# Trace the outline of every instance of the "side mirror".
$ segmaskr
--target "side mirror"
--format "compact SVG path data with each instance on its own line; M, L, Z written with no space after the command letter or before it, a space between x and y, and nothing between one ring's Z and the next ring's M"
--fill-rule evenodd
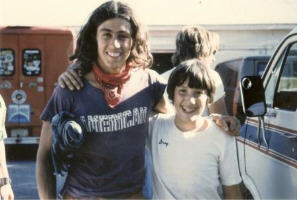
M242 102L243 106L243 110L246 115L250 117L261 116L265 115L266 111L266 104L263 85L261 78L258 76L245 76L241 78L240 87Z

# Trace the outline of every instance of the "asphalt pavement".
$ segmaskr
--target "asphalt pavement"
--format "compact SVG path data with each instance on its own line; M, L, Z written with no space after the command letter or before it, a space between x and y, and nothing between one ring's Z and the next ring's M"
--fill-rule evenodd
M6 146L7 161L9 173L12 180L12 186L16 200L21 199L39 199L37 189L35 178L35 165L36 167L35 160L36 156L37 146L25 146L27 145L21 147L17 146Z

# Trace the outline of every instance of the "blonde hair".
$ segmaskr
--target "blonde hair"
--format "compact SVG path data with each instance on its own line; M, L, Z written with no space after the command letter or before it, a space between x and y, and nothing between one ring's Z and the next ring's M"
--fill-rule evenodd
M214 52L218 50L219 44L219 36L217 33L208 31L208 30L200 26L194 25L196 26L189 26L185 27L180 31L178 33L176 39L176 50L171 59L172 60L172 64L175 66L184 61L189 59L206 57L210 56Z
M210 50L209 55L214 54L218 51L219 48L220 38L218 34L219 33L213 32L209 32L209 36Z

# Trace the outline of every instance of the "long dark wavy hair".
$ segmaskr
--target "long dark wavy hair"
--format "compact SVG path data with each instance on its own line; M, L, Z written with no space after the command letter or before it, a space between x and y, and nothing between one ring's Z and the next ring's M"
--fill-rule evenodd
M96 41L97 30L98 26L102 24L104 21L115 18L121 18L126 20L130 23L131 27L132 37L133 41L133 45L129 56L126 62L131 62L134 66L146 68L152 66L153 58L150 52L147 42L147 33L143 29L141 25L137 20L133 11L131 7L124 3L119 1L107 1L94 10L85 25L80 30L76 44L76 48L74 54L70 58L70 60L74 60L79 64L77 69L83 75L91 71L93 65L97 60L98 56L97 39Z

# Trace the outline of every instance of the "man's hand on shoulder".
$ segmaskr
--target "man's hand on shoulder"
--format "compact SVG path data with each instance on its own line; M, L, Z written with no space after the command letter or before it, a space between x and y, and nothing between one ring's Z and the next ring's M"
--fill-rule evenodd
M236 117L225 115L215 114L211 114L213 120L216 124L218 126L229 134L229 135L234 136L238 136L240 133L240 122Z
M67 71L63 72L58 78L58 84L63 88L67 87L68 89L72 90L76 89L77 90L81 89L83 86L82 78L82 74L80 74L74 69L76 69L78 64L71 64L67 69Z

